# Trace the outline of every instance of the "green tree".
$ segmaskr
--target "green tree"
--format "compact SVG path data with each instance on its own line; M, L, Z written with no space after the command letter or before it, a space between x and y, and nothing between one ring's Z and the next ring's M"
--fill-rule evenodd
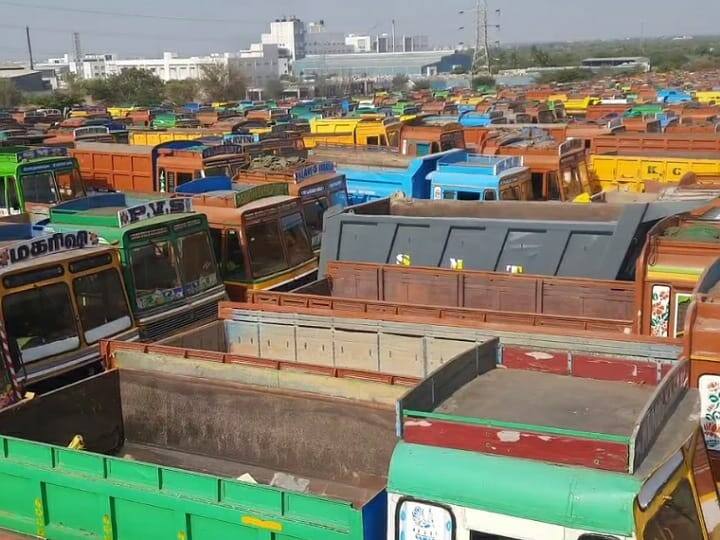
M238 67L214 64L202 67L202 76L199 82L202 91L206 99L210 101L230 101L244 99L247 92L247 79Z
M0 79L0 107L9 108L15 107L21 103L23 99L23 96L12 81L8 79Z
M162 102L164 94L164 82L150 71L136 68L129 68L103 79L93 79L85 82L84 85L88 93L93 99L115 104L122 104L146 106L158 105Z
M579 81L589 80L594 77L594 73L590 70L579 68L574 68L572 69L567 69L544 72L536 81L541 84L556 83L567 83Z
M392 79L391 87L393 91L401 91L406 89L408 84L409 80L408 76L404 74L396 74Z
M264 99L276 99L281 98L284 90L284 87L281 80L278 77L273 79L268 79L263 88L263 95Z
M166 99L177 105L182 105L195 100L199 92L199 85L197 81L192 79L188 79L184 80L178 80L166 82L164 91Z
M57 90L46 94L37 95L32 98L32 104L40 108L53 108L62 111L66 108L70 108L74 105L83 103L84 101L82 96L78 97L78 94L72 94L66 91Z
M413 86L415 90L422 90L431 89L431 81L428 79L418 79L413 81Z
M484 87L489 88L494 87L496 83L495 79L491 76L487 75L474 76L472 80L472 85L474 89L478 89L480 87Z
M531 57L538 67L547 67L552 64L552 60L550 54L537 46L533 45L530 50Z

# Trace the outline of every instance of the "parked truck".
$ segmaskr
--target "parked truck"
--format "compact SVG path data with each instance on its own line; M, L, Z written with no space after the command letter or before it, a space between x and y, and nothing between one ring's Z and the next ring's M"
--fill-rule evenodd
M8 146L0 148L0 216L17 215L27 211L33 220L39 220L47 217L50 206L86 195L85 189L76 160L69 156L66 148Z
M25 389L35 391L59 386L66 382L100 370L99 340L109 338L136 341L138 333L130 310L118 255L111 247L98 245L98 236L85 230L64 233L40 234L28 223L2 223L0 227L0 298L2 325L0 332L3 348L3 363L7 363L8 372L0 383L0 404L8 399L7 391L11 389L19 396Z
M101 143L78 143L71 153L77 159L82 177L86 184L97 189L143 192L174 192L177 187L195 178L221 174L231 176L249 163L249 157L242 146L234 145L208 146L196 141L173 141L154 146L128 145Z
M507 202L429 201L396 198L379 200L348 208L343 212L327 211L325 219L325 232L321 249L319 276L324 276L329 261L338 260L446 268L457 267L459 260L466 269L555 276L632 280L635 275L635 266L650 227L665 217L697 207L704 203L689 201L666 203L583 205L564 203L548 205L523 202Z
M192 197L193 208L207 217L215 256L219 263L225 285L231 299L243 302L249 290L266 289L289 290L313 280L317 272L317 258L312 248L311 239L304 217L304 209L300 198L288 196L288 183L233 184L228 177L212 177L193 181L182 186L181 194Z
M49 221L44 224L47 231L67 233L81 229L91 231L105 243L114 246L119 250L131 305L143 340L154 340L216 317L218 301L227 297L213 252L205 215L192 211L192 203L188 198L178 197L169 199L147 196L139 198L117 193L91 196L58 205L51 212Z

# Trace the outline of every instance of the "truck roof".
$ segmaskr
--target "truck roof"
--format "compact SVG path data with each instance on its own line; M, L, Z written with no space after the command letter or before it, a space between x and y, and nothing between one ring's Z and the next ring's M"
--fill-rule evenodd
M513 270L531 274L604 279L633 279L634 264L645 241L648 230L662 218L700 206L701 202L690 201L625 204L579 205L570 203L522 202L433 201L412 199L384 199L347 208L342 211L329 209L325 216L325 230L321 252L320 272L323 276L328 261L339 260L393 264L400 255L407 256L412 266L451 267L451 259L461 259L465 269L508 272Z
M63 158L68 158L69 154L67 148L59 147L40 147L18 146L9 146L5 147L0 147L0 166L9 164L13 166L22 164L28 162L39 162L50 159Z

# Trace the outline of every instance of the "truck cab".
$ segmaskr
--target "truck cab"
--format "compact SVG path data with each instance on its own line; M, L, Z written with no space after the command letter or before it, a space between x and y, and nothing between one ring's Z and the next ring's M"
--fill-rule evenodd
M279 182L288 183L289 195L301 197L305 221L311 236L313 249L319 252L323 226L323 217L326 210L332 206L347 207L348 199L345 176L336 170L335 165L332 161L310 161L298 160L291 162L274 159L264 159L257 162L252 162L248 168L236 174L233 180L238 183L274 183Z
M138 334L129 305L118 255L112 247L99 245L97 235L86 230L57 233L39 233L28 223L6 223L0 225L0 300L3 330L0 334L11 363L6 377L0 376L0 405L4 388L11 382L14 388L35 390L60 386L76 375L80 377L101 370L99 343L102 339L138 340Z
M471 201L476 200L492 201L499 200L517 200L521 201L532 200L532 188L530 170L523 166L523 161L521 156L506 157L488 156L466 153L454 153L445 156L438 160L437 169L428 175L431 183L432 199L446 199Z
M317 258L313 252L310 235L305 220L301 198L288 196L288 183L233 183L228 177L216 177L196 180L183 186L181 193L192 197L194 208L207 216L215 255L221 266L223 278L231 299L244 302L247 290L290 290L315 279L317 272Z
M85 196L85 189L76 160L69 156L67 148L9 146L0 148L0 216L14 215L26 212L34 219L41 219L47 216L51 206Z
M90 231L99 237L101 242L115 247L119 250L131 304L143 340L157 339L187 327L216 318L218 301L227 297L212 249L206 217L202 214L193 212L191 199L185 198L165 198L146 195L138 198L119 193L110 193L79 199L62 204L52 210L45 229L56 232L68 232L81 229Z

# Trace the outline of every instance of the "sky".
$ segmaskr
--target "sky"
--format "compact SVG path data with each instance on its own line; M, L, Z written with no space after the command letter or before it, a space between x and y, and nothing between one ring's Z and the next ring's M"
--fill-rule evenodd
M0 0L0 60L26 59L25 25L30 26L34 58L38 60L72 51L72 32L80 32L82 53L112 52L124 57L156 57L166 50L184 55L200 55L212 52L230 52L249 47L250 42L258 42L260 34L268 31L269 21L282 16L296 16L306 22L323 19L329 30L359 33L390 33L392 18L396 20L397 34L427 34L432 45L454 45L462 41L469 44L473 42L474 22L471 15L459 15L458 10L473 8L474 0L126 0L120 2L100 2L93 0ZM494 31L491 41L498 40L502 43L518 43L672 35L720 33L717 24L720 19L720 0L502 0L489 0L490 11L501 8L499 31Z

